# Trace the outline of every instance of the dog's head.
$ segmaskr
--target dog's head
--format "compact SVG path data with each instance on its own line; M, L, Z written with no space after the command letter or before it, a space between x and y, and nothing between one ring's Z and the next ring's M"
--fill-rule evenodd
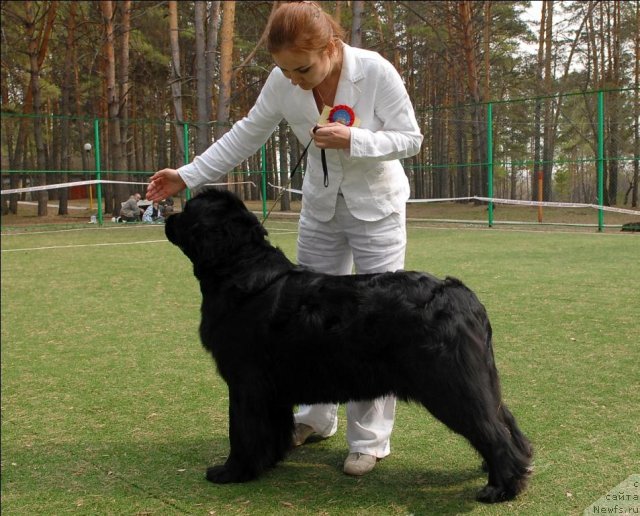
M246 253L258 246L270 245L266 240L267 232L256 218L238 197L229 191L211 189L203 192L187 202L183 212L172 215L166 220L165 231L167 238L187 255L197 269L201 267L224 269L238 261Z

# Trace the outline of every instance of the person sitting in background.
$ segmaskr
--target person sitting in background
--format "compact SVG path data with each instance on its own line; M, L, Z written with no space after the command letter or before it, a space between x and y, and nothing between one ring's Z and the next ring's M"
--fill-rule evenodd
M161 207L163 215L165 218L174 212L174 201L172 197L168 197L161 202Z
M120 212L120 218L119 222L135 222L140 221L141 217L141 210L138 205L138 201L141 199L141 195L136 192L126 201L122 204Z
M147 208L143 214L142 221L146 223L160 223L164 222L164 218L163 213L158 201L153 201Z

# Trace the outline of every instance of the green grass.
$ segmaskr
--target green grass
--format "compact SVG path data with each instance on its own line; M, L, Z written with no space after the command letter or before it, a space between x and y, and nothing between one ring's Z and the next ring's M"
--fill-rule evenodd
M625 234L564 233L410 227L407 268L460 277L475 290L488 309L494 329L496 357L503 384L504 397L536 448L535 471L529 490L514 502L488 507L474 502L474 493L486 481L471 447L416 405L398 405L391 455L362 479L349 478L340 471L346 451L343 424L334 438L294 450L286 461L256 481L241 485L215 486L204 481L205 467L223 460L227 452L227 390L198 341L200 293L187 258L165 240L161 227L140 226L2 235L2 507L4 514L297 514L329 515L484 514L577 514L632 473L638 473L640 418L640 336L640 236ZM295 256L295 223L272 221L271 239L290 256Z

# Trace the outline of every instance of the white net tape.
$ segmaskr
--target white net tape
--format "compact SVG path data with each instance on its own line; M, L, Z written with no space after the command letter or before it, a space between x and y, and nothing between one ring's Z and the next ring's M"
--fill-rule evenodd
M469 201L492 202L498 204L506 204L528 206L537 206L563 208L584 208L601 209L605 211L635 215L640 216L640 210L636 210L590 204L577 203L545 202L492 198L476 196L468 197L445 198L431 199L411 199L406 202L411 203L427 203L446 202ZM302 194L301 190L286 188L269 183L269 186L281 190L285 190L293 193Z
M117 184L140 185L148 186L149 182L133 182L125 181L103 180L86 180L84 181L78 181L63 183L44 185L32 187L9 189L3 189L0 193L3 195L23 193L71 187L98 184ZM243 184L249 184L256 186L255 182L249 181L242 182L220 183L208 183L203 186L223 186Z
M468 197L445 198L431 199L410 199L408 203L427 203L444 202L469 201L492 202L498 204L529 206L536 206L560 208L582 208L601 209L605 211L640 216L640 210L627 209L608 206L600 206L595 204L552 202L546 202L506 199L491 198L476 196ZM0 193L3 195L23 193L87 185L100 184L113 184L148 185L148 182L134 182L107 180L86 180L72 182L11 189L3 189ZM249 181L242 182L220 183L208 183L204 186L226 186L244 184L249 184L256 186L255 182ZM287 188L269 183L271 187L293 193L302 195L302 191L297 189Z

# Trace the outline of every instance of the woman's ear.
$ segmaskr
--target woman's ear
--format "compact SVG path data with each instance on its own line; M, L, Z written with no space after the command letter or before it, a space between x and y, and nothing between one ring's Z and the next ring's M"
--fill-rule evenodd
M326 47L327 55L331 58L335 55L337 48L335 41L332 38L328 43Z

